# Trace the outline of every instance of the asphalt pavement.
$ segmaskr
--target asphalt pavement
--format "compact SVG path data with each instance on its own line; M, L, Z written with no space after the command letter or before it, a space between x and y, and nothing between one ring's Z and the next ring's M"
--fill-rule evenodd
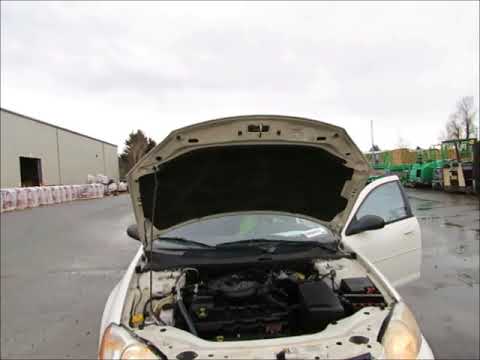
M103 199L79 201L42 208L4 213L0 215L1 275L1 358L96 358L99 323L108 294L122 275L138 248L139 243L125 235L125 228L134 221L129 196L122 195ZM399 290L416 315L422 330L438 358L479 358L479 211L478 197L414 189L408 191L412 206L421 224L423 236L423 259L421 279Z

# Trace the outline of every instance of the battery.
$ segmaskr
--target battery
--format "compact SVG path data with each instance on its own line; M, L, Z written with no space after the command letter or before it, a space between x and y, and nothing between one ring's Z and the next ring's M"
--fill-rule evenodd
M342 279L340 285L340 291L345 294L378 294L378 291L375 286L368 277L358 277L354 278L350 278Z

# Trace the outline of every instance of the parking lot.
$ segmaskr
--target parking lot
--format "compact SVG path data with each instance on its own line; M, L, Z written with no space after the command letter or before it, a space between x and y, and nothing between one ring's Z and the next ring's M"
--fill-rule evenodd
M134 221L128 196L123 195L99 200L88 200L47 207L1 214L1 295L2 301L1 358L96 358L99 322L107 296L131 260L139 244L125 235L125 228ZM415 313L423 331L438 358L479 358L479 208L478 197L413 189L408 192L414 210L421 224L423 236L423 262L421 279L399 290Z

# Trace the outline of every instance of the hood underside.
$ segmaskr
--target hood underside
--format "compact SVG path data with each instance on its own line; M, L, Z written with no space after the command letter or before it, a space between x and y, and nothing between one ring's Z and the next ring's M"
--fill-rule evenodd
M294 214L330 224L334 229L342 226L358 192L364 185L368 176L368 163L344 130L335 126L307 119L279 116L243 116L209 121L175 131L143 158L129 173L129 185L141 238L145 240L145 230L153 223L155 233L160 233L180 224L215 215L242 212L274 212ZM151 215L155 199L155 216Z

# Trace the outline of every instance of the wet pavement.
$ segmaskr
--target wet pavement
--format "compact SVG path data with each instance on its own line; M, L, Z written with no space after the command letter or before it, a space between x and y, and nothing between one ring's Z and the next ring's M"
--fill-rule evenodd
M398 289L415 314L422 330L437 357L444 359L480 359L479 342L479 250L480 237L479 198L460 194L450 194L427 190L407 189L413 210L421 225L423 244L423 257L421 278L413 283Z
M79 201L47 207L2 214L1 219L1 358L95 358L97 354L99 324L104 306L108 295L132 259L139 243L127 237L125 233L126 226L134 221L128 195L112 198Z
M1 215L1 358L95 358L98 344L98 330L101 316L108 294L122 275L138 247L138 243L125 235L125 228L134 221L128 196L123 195L118 197L69 203L38 209L25 210ZM448 194L426 190L410 189L408 193L414 210L420 222L423 235L423 262L421 279L399 290L416 315L423 332L438 358L479 358L479 207L478 198L457 194Z

